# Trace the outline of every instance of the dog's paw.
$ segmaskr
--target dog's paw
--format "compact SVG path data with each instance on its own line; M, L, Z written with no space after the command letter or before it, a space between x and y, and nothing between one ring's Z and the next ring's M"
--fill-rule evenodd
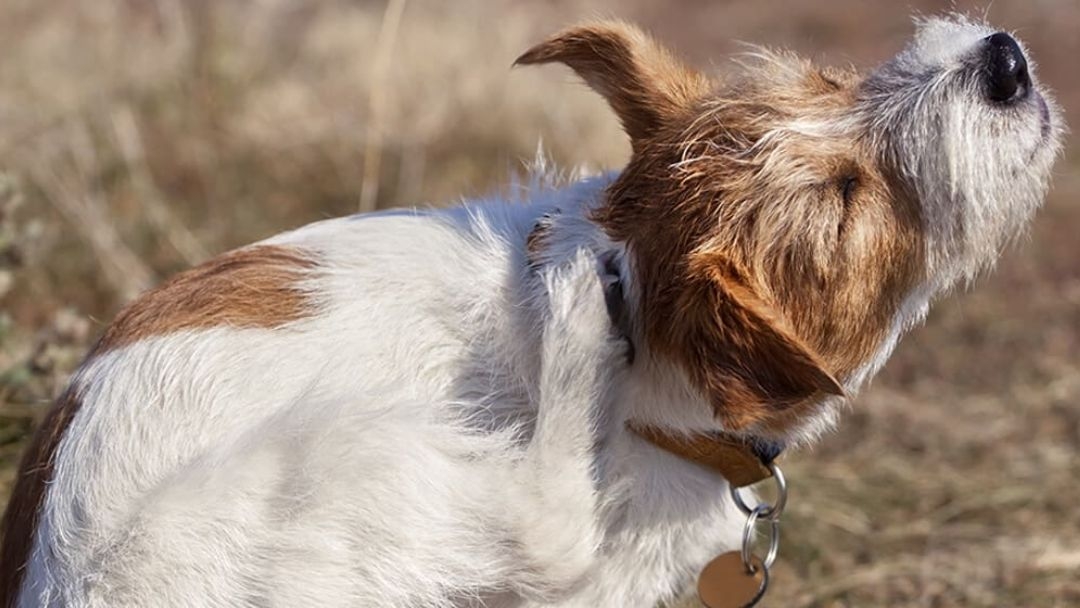
M563 340L562 349L581 355L594 353L611 362L630 361L632 350L626 334L626 311L621 282L614 264L610 258L583 249L578 251L569 261L547 270L543 276L548 300L548 325L545 329L546 337Z

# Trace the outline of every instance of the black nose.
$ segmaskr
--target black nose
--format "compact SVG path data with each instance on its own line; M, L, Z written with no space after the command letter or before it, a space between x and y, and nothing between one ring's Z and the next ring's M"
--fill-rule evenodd
M998 32L986 38L987 45L985 53L988 95L995 102L1005 102L1022 99L1027 96L1030 86L1030 81L1027 62L1017 42L1009 34Z

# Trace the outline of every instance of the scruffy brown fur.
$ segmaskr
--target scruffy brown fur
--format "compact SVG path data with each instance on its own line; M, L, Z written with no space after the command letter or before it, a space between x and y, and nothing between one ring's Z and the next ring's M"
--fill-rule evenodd
M781 127L798 117L841 122L853 103L854 73L820 69L793 57L765 53L746 77L729 82L714 81L680 63L632 25L608 22L569 29L526 52L517 63L562 61L610 101L632 140L633 156L594 217L614 240L628 243L641 283L639 320L652 351L677 361L713 404L716 415L727 428L783 428L827 394L843 394L842 382L868 361L885 338L903 300L922 277L919 206L882 166L873 147L857 136L824 142Z

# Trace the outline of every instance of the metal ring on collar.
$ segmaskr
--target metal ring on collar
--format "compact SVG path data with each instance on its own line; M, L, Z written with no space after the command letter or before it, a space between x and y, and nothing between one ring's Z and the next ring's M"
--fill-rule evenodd
M753 533L759 518L763 517L769 506L765 504L760 504L751 511L749 515L743 531L741 551L741 558L746 571L751 574L755 572L755 568L752 562ZM776 560L778 554L780 538L779 521L774 519L769 519L770 535L768 548L765 558L761 561L764 568L767 572Z
M774 463L770 462L767 465L777 486L777 499L775 504L762 503L753 508L748 506L739 493L739 489L731 485L730 492L736 506L748 517L760 507L767 507L764 511L760 512L759 516L773 521L777 521L785 508L788 496L786 480L780 468Z

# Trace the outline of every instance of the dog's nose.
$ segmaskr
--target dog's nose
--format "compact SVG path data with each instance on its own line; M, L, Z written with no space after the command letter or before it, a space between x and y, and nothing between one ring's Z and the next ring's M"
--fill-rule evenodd
M1022 99L1027 96L1030 86L1030 80L1026 58L1016 41L1008 34L1000 32L987 37L985 54L988 95L995 102L1007 102Z

